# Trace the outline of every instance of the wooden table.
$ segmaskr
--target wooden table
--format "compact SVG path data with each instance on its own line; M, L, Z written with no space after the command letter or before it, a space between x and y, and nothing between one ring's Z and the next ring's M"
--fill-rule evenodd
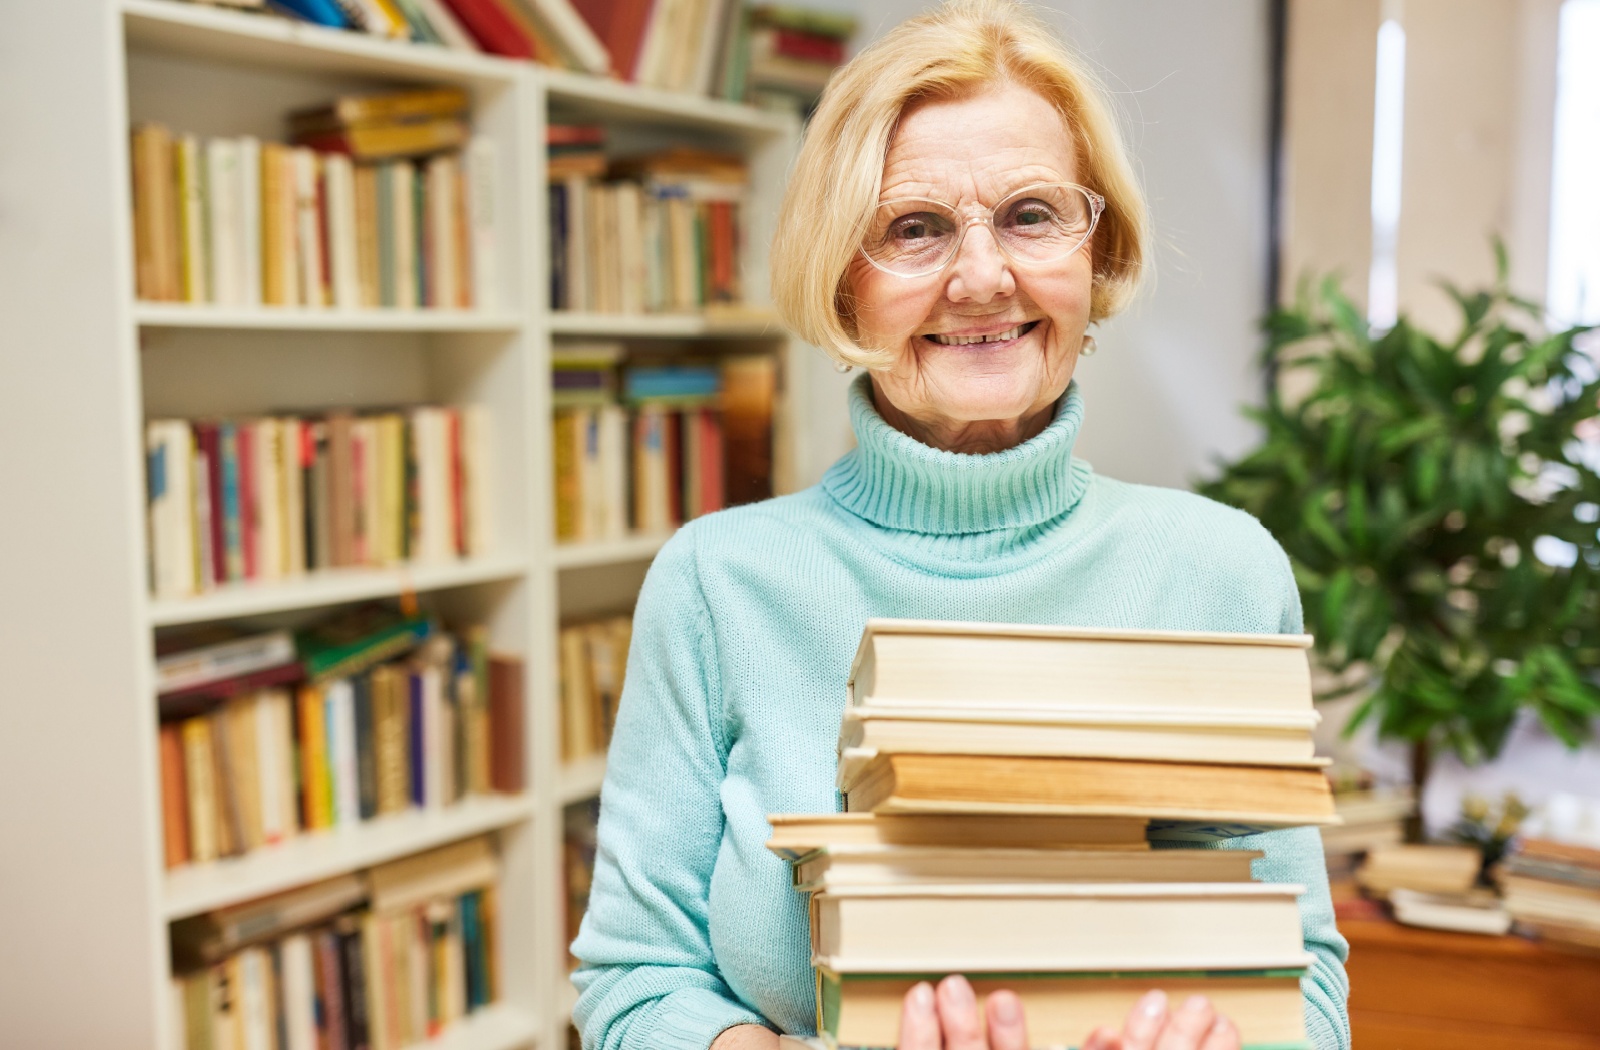
M1515 936L1493 937L1412 928L1386 921L1341 919L1339 929L1352 945L1348 968L1351 985L1350 1013L1355 1050L1600 1050L1600 957L1567 953Z

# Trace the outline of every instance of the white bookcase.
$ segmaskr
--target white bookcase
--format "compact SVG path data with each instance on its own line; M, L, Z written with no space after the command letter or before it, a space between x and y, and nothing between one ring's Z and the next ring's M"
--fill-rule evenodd
M6 679L0 706L0 945L0 1010L7 1046L180 1047L181 1021L169 1008L168 922L483 832L496 832L501 848L500 1002L434 1041L465 1050L563 1047L572 996L566 982L561 809L596 793L605 769L599 760L560 766L555 632L562 619L627 609L662 535L558 549L554 544L548 362L551 341L568 336L778 352L791 416L807 370L791 360L799 352L765 312L766 248L799 128L790 117L482 56L396 43L175 0L59 0L10 10L0 72L8 144L0 161L0 428L6 513L0 516ZM413 593L456 620L488 623L494 647L525 657L529 792L388 818L209 865L163 870L152 646L157 633L178 625L230 619L294 623L341 603ZM343 94L430 83L458 84L472 91L474 129L497 143L498 306L488 311L214 308L134 300L128 126L157 119L177 131L280 139L284 112ZM186 600L152 600L146 582L143 428L145 418L421 402L484 403L492 412L493 552L458 564L322 572L284 583L228 587ZM549 121L603 121L615 153L682 143L737 149L751 160L744 285L752 310L723 316L553 314L549 309L543 131Z

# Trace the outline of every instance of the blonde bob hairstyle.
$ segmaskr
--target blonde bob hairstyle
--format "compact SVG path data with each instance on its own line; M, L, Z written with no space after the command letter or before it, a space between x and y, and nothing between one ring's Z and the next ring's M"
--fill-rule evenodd
M1013 84L1034 90L1061 113L1077 147L1077 180L1106 197L1107 206L1091 242L1094 272L1089 320L1097 322L1118 312L1135 293L1144 264L1148 234L1146 205L1104 95L1094 76L1022 5L1006 0L949 0L934 11L906 21L852 59L830 82L805 134L779 214L770 257L774 303L784 321L801 338L821 348L842 364L883 369L895 360L895 350L860 346L846 275L878 200L888 148L903 114L920 102L966 98L990 86Z

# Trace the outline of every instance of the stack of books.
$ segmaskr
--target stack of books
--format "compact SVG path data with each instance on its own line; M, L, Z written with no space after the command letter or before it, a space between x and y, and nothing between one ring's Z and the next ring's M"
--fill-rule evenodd
M1022 998L1035 1043L1074 1045L1097 1025L1117 1023L1151 986L1179 995L1204 994L1239 1026L1246 1046L1305 1046L1299 978L1308 965L1296 899L1304 887L1251 882L1249 850L1149 849L1150 839L1198 843L1274 828L1335 822L1328 783L1311 747L1314 724L1305 637L1104 630L873 619L868 623L853 668L840 739L839 781L848 813L774 818L771 848L794 861L795 887L809 894L821 1033L839 1045L895 1045L902 997L917 981L967 973L980 995L1008 987Z
M319 1047L367 1047L371 1050L398 1050L441 1034L451 1023L496 1000L498 980L495 959L498 859L488 838L476 838L375 868L175 923L172 928L174 1017L180 1018L186 1050L226 1047L314 1050Z
M1600 845L1559 841L1551 838L1524 837L1515 852L1499 865L1496 878L1504 896L1505 907L1522 930L1554 944L1594 951L1600 949Z
M1335 810L1341 821L1340 825L1324 827L1321 831L1330 879L1338 882L1352 879L1363 858L1371 851L1401 844L1405 837L1405 822L1415 811L1414 793L1408 788L1361 787L1346 789L1334 784Z
M609 744L621 696L632 629L631 614L563 626L558 638L563 762L604 754Z
M262 141L252 136L203 139L152 123L138 126L132 136L136 286L139 299L239 307L276 306L354 308L494 308L497 272L494 223L495 148L491 139L470 138L461 113L467 97L456 88L350 98L290 117L299 146Z
M157 598L183 598L234 583L279 581L328 568L445 562L484 555L490 550L489 412L481 405L454 407L423 405L402 410L190 420L153 418L145 423L151 590Z
M661 535L692 519L735 504L771 497L775 486L774 420L778 397L777 362L771 354L735 354L715 359L674 357L624 363L624 348L618 343L562 343L553 350L552 385L556 536L561 543L616 540L631 534Z
M844 13L783 4L759 4L748 10L750 32L745 76L747 97L755 104L775 111L806 113L816 101L837 68L844 63L848 43L858 29L855 17Z
M742 227L749 172L742 156L683 147L607 164L607 181L598 181L557 144L552 142L550 198L552 309L611 313L690 312L710 306L729 307L742 302Z
M167 638L157 659L161 709L160 748L165 860L168 868L237 856L308 833L352 827L383 814L448 806L470 795L523 790L521 661L488 652L486 631L472 626L457 636L445 633L430 619L376 607L361 607L290 637L284 630L217 639L207 632Z

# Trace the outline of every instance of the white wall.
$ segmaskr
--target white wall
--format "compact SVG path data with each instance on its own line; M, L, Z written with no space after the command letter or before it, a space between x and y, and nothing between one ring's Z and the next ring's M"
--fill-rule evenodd
M1151 203L1156 233L1156 278L1128 313L1109 322L1097 335L1101 352L1078 367L1088 413L1078 449L1102 474L1142 482L1184 487L1222 455L1234 455L1250 446L1257 432L1238 415L1240 403L1258 400L1262 382L1255 361L1261 341L1256 327L1266 298L1270 74L1267 0L1098 0L1054 0L1037 8L1098 71L1111 89ZM809 483L850 443L842 404L823 393L838 384L827 362L817 362L812 379L808 462L799 464L799 481ZM923 0L823 0L829 7L851 10L861 19L860 45L931 5Z

